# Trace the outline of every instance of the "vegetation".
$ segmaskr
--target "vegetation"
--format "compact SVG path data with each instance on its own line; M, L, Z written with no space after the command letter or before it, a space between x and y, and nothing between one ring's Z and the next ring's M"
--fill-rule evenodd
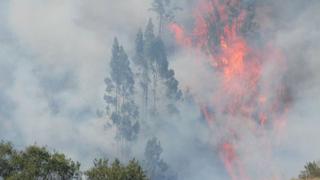
M117 159L109 165L108 160L104 159L94 160L94 166L84 173L80 172L80 163L74 161L67 157L63 154L55 152L53 153L49 152L47 148L34 145L28 147L21 151L14 149L11 143L2 141L0 144L0 179L3 178L7 180L59 180L82 179L84 175L90 180L148 180L147 176L137 160L133 159L126 165L121 164L119 160Z
M173 180L177 179L177 175L173 172L170 169L167 163L163 161L162 157L161 159L161 154L163 150L161 146L160 142L157 138L153 137L155 138L150 139L147 143L144 154L145 154L145 162L144 166L146 167L148 175L153 180Z
M179 114L177 103L182 100L182 93L179 87L179 83L175 76L175 72L169 67L169 61L165 44L162 38L161 34L166 35L163 26L173 20L175 11L179 9L172 4L169 0L153 0L151 6L151 10L157 14L159 23L158 28L158 33L155 33L155 27L151 18L144 29L138 30L134 44L133 56L131 57L127 54L125 49L115 36L114 40L108 67L110 70L105 79L105 83L106 87L104 99L106 103L105 115L106 119L106 127L116 129L116 134L115 138L117 142L119 157L128 160L132 157L131 150L132 144L140 140L141 134L149 141L145 142L145 152L142 166L147 170L147 174L151 179L160 180L171 180L176 179L175 173L171 171L169 166L160 156L163 151L155 132L149 128L159 126L162 121L170 116ZM108 161L104 160L96 160L95 166L99 172L108 172L112 169L118 167L119 171L125 171L126 167L116 166L117 161L113 162L109 167ZM91 170L87 175L91 178ZM134 164L132 160L131 165Z
M161 158L162 149L160 143L156 138L152 138L147 143L145 154L146 158L143 164L143 166L135 159L130 160L127 164L122 164L117 158L112 162L107 159L96 159L93 161L93 165L89 170L82 172L80 170L80 163L72 160L61 153L55 152L51 152L45 147L41 147L34 145L26 147L24 150L16 150L11 143L2 141L0 143L0 179L2 178L8 180L60 180L80 180L84 178L90 180L168 180L177 179L176 174L169 169L169 167ZM291 180L320 180L320 164L314 161L312 162L308 162L300 173L299 178ZM142 169L146 166L146 170Z
M117 155L127 161L133 157L131 154L131 144L139 140L142 128L146 137L144 158L142 158L142 165L135 159L130 160L127 164L123 164L117 159L111 162L107 159L96 159L93 163L93 167L86 171L80 173L80 163L74 161L62 154L57 152L51 152L45 147L39 147L35 145L27 147L23 150L14 149L11 143L5 142L1 142L0 147L0 178L9 179L37 179L41 180L58 179L64 180L71 179L81 179L84 175L90 180L144 180L149 178L157 180L172 180L177 179L176 173L172 172L168 164L161 158L162 148L159 141L155 136L157 135L148 127L154 127L160 124L161 120L178 113L176 103L182 99L182 93L179 87L179 83L175 77L175 73L169 66L169 62L166 47L161 35L165 33L163 27L168 23L174 19L174 12L180 9L174 6L169 0L152 0L150 9L158 15L158 32L155 34L155 27L151 18L143 31L139 29L135 42L131 43L136 47L132 58L130 58L125 49L115 37L111 51L111 57L108 57L110 71L105 79L106 88L104 98L106 105L104 113L107 121L106 127L117 129L115 139L118 143L120 154ZM146 173L143 169L147 169Z
M127 166L121 164L119 160L117 159L113 161L110 165L108 159L100 159L94 161L94 167L93 167L85 173L87 176L89 180L146 180L148 179L146 175L141 167L138 162L134 159L129 162Z
M180 114L176 105L183 99L183 95L179 87L179 83L175 76L174 70L170 69L167 48L164 41L166 24L174 21L176 11L181 10L169 0L152 0L150 9L158 16L157 33L151 18L144 29L138 30L134 44L134 51L132 58L128 55L125 49L115 36L111 51L110 63L106 69L111 69L104 82L106 87L104 98L106 105L104 113L106 120L107 127L114 127L117 133L115 138L120 147L121 159L131 160L130 145L139 140L142 129L145 142L144 157L140 162L134 159L122 164L118 158L112 161L106 158L94 159L92 167L85 171L80 171L80 163L73 160L58 152L50 152L47 148L33 145L21 150L16 150L10 142L0 142L0 178L11 180L56 180L82 179L84 177L89 180L174 180L178 179L176 172L172 171L169 166L162 157L163 148L154 131L151 127L159 127L161 120L173 115ZM225 32L221 29L223 22L209 24L210 35L208 41L213 42L208 48L218 52L221 41L219 32ZM299 176L299 180L320 178L320 164L315 162L308 162ZM251 23L254 13L250 10L243 30L244 36L250 36L249 32L254 32L256 24ZM231 7L230 16L238 16L236 7Z
M301 171L299 175L299 178L297 179L291 179L294 180L320 180L320 166L319 162L318 162L312 161L314 162L309 162L304 166L304 170Z
M25 150L21 151L14 149L11 143L5 142L0 142L0 177L11 180L16 180L23 179L27 180L40 179L62 179L62 180L78 178L80 174L79 170L80 166L79 162L75 162L70 159L66 158L64 154L56 153L58 152L51 153L44 147L40 147L33 145L26 148Z

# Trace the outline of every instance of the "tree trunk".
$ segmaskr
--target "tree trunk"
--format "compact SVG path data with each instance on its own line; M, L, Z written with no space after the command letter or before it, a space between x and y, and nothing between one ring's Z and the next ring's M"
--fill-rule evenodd
M163 16L161 13L159 16L159 30L158 34L159 32L158 36L161 37L162 33L163 20Z

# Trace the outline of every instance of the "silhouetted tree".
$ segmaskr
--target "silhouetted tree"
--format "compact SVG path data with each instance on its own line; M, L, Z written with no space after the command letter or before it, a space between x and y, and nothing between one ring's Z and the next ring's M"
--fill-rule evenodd
M175 105L176 101L180 100L182 94L178 87L178 82L175 78L175 74L173 70L169 68L169 64L166 51L165 45L160 37L155 37L154 32L154 26L151 19L148 22L144 35L141 30L138 32L135 45L136 47L135 63L138 67L138 76L140 80L140 84L143 92L143 107L145 113L151 112L152 115L158 114L158 99L161 99L162 103L167 103L167 107L170 112L177 112ZM167 92L164 94L158 93L160 92Z
M110 65L111 68L110 77L105 79L106 89L106 93L104 97L107 104L107 113L112 122L117 128L118 131L117 138L124 139L128 141L132 141L136 139L139 131L140 126L138 120L138 108L134 101L134 84L133 73L130 67L130 63L127 55L124 50L122 46L120 46L117 39L115 38L112 51L112 55Z
M174 173L172 171L169 167L167 163L164 162L161 158L161 154L163 150L160 143L157 138L154 137L147 142L144 155L145 155L145 161L144 165L147 172L149 176L152 180L173 180L177 179L177 175Z

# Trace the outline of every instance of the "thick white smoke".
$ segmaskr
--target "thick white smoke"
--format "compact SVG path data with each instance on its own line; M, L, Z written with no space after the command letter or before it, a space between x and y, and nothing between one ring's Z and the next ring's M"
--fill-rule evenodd
M104 108L103 96L105 87L103 81L109 72L108 66L113 37L117 35L131 56L132 54L135 35L139 27L144 27L148 19L152 15L149 10L150 0L98 0L72 1L56 0L51 1L31 0L27 1L15 0L5 0L0 2L0 93L0 133L1 139L11 140L21 146L35 143L64 152L87 166L93 158L105 155L111 158L118 155L114 140L114 130L104 130L105 119L96 117L96 110ZM282 179L288 179L297 174L306 161L319 159L320 144L314 140L319 136L320 78L319 68L320 46L320 19L319 13L320 3L315 0L308 1L298 0L291 1L285 0L280 2L271 0L265 3L257 14L257 21L261 22L264 38L272 42L272 46L284 50L288 70L285 80L293 94L293 102L288 112L287 123L280 137L275 131L263 131L264 135L260 137L252 136L241 123L235 123L230 119L220 126L233 128L240 132L243 139L238 145L241 150L241 156L250 174L255 177L267 177L276 173ZM219 156L218 145L225 135L222 128L207 126L198 107L199 103L208 101L219 82L219 74L213 71L205 64L197 63L206 57L187 49L177 49L170 56L170 66L174 69L181 88L194 98L195 102L185 103L179 107L181 115L162 120L161 126L151 127L160 140L164 150L163 157L178 174L181 179L230 179ZM188 0L180 2L183 9L177 19L190 27L189 19L192 15L192 6L197 0ZM278 83L277 67L277 62L272 61L263 68L265 81ZM141 159L146 139L142 137L132 148L134 153ZM265 144L271 144L273 153L266 154ZM250 169L260 169L252 173Z

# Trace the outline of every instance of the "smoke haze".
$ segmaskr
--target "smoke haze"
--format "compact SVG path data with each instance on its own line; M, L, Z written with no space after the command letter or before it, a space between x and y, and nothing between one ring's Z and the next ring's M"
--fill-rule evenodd
M140 27L145 27L149 17L156 19L149 9L151 2L147 0L97 0L71 1L57 0L50 1L36 0L2 0L0 6L0 139L9 140L21 147L34 143L64 152L87 167L95 157L106 156L112 158L118 155L116 146L114 129L104 129L105 118L97 116L97 111L105 109L103 98L105 88L104 79L109 73L109 63L113 38L117 36L132 57L135 35ZM160 140L164 150L163 157L178 174L181 179L230 179L219 154L220 139L229 139L230 134L224 132L223 127L235 129L242 139L238 146L245 167L250 175L256 179L271 178L288 179L297 175L305 162L320 159L320 143L316 142L320 134L319 128L320 106L320 2L316 0L305 1L301 0L288 0L280 1L259 1L255 19L261 26L261 41L268 41L273 48L281 49L286 60L286 67L281 66L273 54L263 55L269 62L263 65L263 81L270 83L263 88L267 94L273 95L274 85L284 83L289 87L292 101L286 115L286 122L282 130L268 129L262 131L263 135L257 136L247 131L248 127L230 118L218 125L208 128L198 105L209 100L216 92L221 75L202 63L207 57L193 49L179 46L169 39L167 46L175 47L169 54L170 67L173 68L182 90L192 97L192 103L182 103L179 109L181 113L169 119L163 119L159 126L150 128ZM184 9L177 16L176 20L188 28L192 26L192 9L197 0L185 0L177 3ZM147 137L140 137L139 141L132 145L133 152L138 158L142 158ZM225 119L224 115L219 113L218 118ZM267 145L271 149L264 149Z

